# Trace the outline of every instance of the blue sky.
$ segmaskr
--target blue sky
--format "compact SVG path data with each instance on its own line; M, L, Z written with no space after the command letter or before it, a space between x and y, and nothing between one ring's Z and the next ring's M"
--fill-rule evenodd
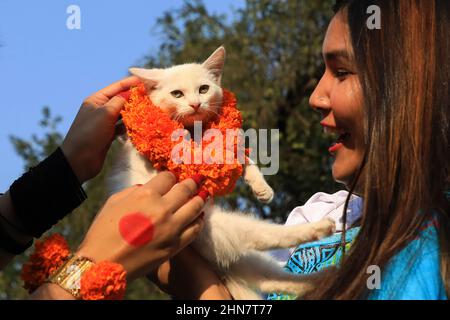
M99 89L126 75L128 67L141 64L145 55L156 52L161 39L155 28L155 20L166 10L179 8L184 0L114 0L81 0L77 1L53 0L27 1L19 0L0 0L0 86L1 98L0 107L1 113L0 138L0 192L7 190L9 186L23 171L23 162L15 153L8 138L11 134L28 139L32 134L41 132L38 124L43 106L49 106L55 115L61 115L64 121L59 128L61 132L66 133L83 99ZM245 0L206 0L204 2L210 11L230 14L231 9L243 6ZM66 27L67 7L74 4L81 8L81 30L70 30Z

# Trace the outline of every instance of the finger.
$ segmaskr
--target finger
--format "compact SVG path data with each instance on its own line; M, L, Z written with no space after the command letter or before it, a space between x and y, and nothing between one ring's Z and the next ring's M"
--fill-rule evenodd
M97 108L106 104L110 100L118 94L123 92L129 90L131 86L136 85L140 82L139 78L135 77L136 76L132 76L121 80L93 94L86 99L84 103L92 106Z
M114 96L114 97L104 104L103 107L111 113L114 117L114 118L118 118L123 107L126 101L126 100L119 96Z
M197 219L187 226L182 232L180 236L180 250L184 248L190 244L196 239L203 229L205 224L205 222L203 218L197 218Z
M202 213L201 213L204 208L205 204L204 200L200 196L196 196L190 200L173 214L172 221L179 230L183 230L187 226L197 219Z
M197 183L191 178L184 180L178 184L171 190L163 196L163 200L167 207L171 212L174 212L184 205L190 199L194 196L198 188Z
M140 82L139 78L135 76L131 76L116 82L102 89L96 93L94 95L98 94L103 95L111 99L113 97L119 93L126 90L130 89L131 86L136 85Z
M176 183L176 178L174 174L170 172L166 171L159 173L147 183L144 186L144 188L149 188L155 191L161 195L162 196L166 194Z
M116 95L117 96L121 97L127 101L130 99L131 95L131 90L126 90L128 91L123 91Z

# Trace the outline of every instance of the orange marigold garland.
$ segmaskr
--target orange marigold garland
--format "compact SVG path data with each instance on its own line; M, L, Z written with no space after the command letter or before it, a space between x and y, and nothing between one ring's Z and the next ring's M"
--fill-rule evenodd
M23 266L21 274L21 278L24 282L24 287L30 294L34 291L47 280L48 277L60 267L70 255L70 250L66 241L62 235L58 234L53 234L45 239L44 241L36 241L35 246L35 252L30 256L29 261L25 264Z
M154 105L148 96L144 85L140 84L130 90L130 96L122 112L123 121L133 144L139 152L149 159L157 170L168 170L174 173L179 182L196 174L200 174L206 177L203 186L211 196L228 194L233 190L237 180L243 174L243 167L238 158L238 149L243 147L243 139L235 138L233 146L227 146L226 139L226 131L232 129L242 129L242 119L240 111L236 107L237 101L234 94L224 89L222 106L218 118L204 126L204 130L211 129L219 129L223 137L222 145L224 158L228 147L229 154L233 154L233 159L228 159L222 163L210 163L192 164L177 163L171 159L171 153L173 149L183 138L178 141L172 141L171 136L175 130L184 128L182 124L172 119L158 107ZM186 151L191 154L191 159L195 159L195 152L203 152L207 148L219 143L214 138L210 141L203 139L201 150L192 139ZM249 155L247 149L240 149L245 151L245 155Z
M47 281L49 277L59 269L71 256L69 246L61 234L54 234L41 241L37 241L35 245L35 251L30 257L29 261L23 265L21 277L24 282L24 287L30 294ZM82 276L80 280L80 295L83 300L116 300L123 299L126 291L126 272L120 264L103 261L92 265Z
M126 273L122 266L119 264L107 262L99 262L89 269L83 276L80 283L80 293L83 300L122 300L124 297L126 289Z

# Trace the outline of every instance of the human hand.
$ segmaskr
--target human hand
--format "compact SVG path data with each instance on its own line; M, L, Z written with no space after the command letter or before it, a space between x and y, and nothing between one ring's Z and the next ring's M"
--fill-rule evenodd
M124 190L110 197L95 219L79 249L77 255L93 259L95 262L104 261L115 262L121 264L127 272L127 276L129 280L145 275L193 241L200 232L204 224L203 218L200 213L206 201L199 196L194 196L201 179L197 177L185 180L173 187L176 181L175 176L167 171L159 174L143 186L134 186Z
M81 183L93 178L101 171L107 153L114 138L115 126L126 99L121 96L116 96L120 93L139 83L139 79L133 76L124 79L113 84L93 94L84 101L78 113L63 142L61 148L76 175Z
M218 276L205 259L198 254L190 245L175 256L161 265L147 276L149 280L155 283L161 290L178 299L199 300L223 300L232 299L231 295Z

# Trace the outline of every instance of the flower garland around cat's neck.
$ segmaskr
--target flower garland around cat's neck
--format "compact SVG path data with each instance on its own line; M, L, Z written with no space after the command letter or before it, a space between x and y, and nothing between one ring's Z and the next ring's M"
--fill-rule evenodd
M184 143L183 152L188 154L190 159L198 159L199 153L202 161L191 163L181 163L172 157L172 151L183 141L183 137L176 141L172 141L172 134L177 130L184 129L183 125L179 122L171 119L163 110L153 104L148 96L145 85L141 84L131 89L130 96L122 111L122 117L132 143L141 154L151 161L156 170L169 170L181 181L196 174L200 174L206 177L202 188L206 189L212 197L232 193L238 178L243 174L243 164L247 162L248 149L245 149L242 136L238 135L233 140L232 146L226 141L230 131L242 129L242 119L240 111L236 107L237 102L234 94L224 89L222 106L216 119L211 121L205 126L205 130L212 129L219 130L222 134L220 139L202 139L202 147L199 149L197 144L191 139ZM205 161L207 157L217 159L218 151L220 155L227 158L222 161ZM244 150L245 156L243 162L239 154L239 150ZM228 157L232 153L232 158Z

